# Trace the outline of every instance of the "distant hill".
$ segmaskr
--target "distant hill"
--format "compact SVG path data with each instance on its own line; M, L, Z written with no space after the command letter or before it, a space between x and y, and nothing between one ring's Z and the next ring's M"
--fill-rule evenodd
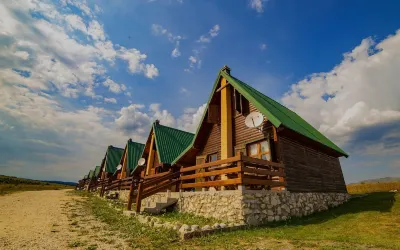
M379 183L396 182L400 182L400 177L383 177L385 178L370 179L358 182L361 183Z
M58 184L72 186L76 186L77 184L78 183L72 182L66 182L60 181L56 181L42 180L42 182L45 182Z
M54 181L50 181L44 180L43 181L39 180L35 180L23 178L16 177L12 176L0 175L0 184L31 184L36 185L46 183L51 183L70 186L74 186L77 184L73 182Z
M0 196L16 192L27 191L51 190L70 189L74 188L75 183L70 182L48 181L42 181L29 179L21 178L10 176L0 175Z

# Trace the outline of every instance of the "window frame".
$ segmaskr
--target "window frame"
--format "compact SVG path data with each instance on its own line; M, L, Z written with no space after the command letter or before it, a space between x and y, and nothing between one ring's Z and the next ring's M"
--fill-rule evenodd
M206 162L209 163L207 162L212 162L214 161L210 161L210 160L212 156L216 156L215 161L218 161L218 152L214 152L216 153L207 154Z
M271 142L269 138L264 138L264 139L253 142L246 144L246 148L247 156L251 157L265 160L270 161L272 161L272 157ZM267 142L268 144L268 151L261 152L261 145L263 142ZM251 149L250 149L252 145L257 145L257 154L251 154ZM264 155L269 155L269 160L267 159L263 159L262 156Z

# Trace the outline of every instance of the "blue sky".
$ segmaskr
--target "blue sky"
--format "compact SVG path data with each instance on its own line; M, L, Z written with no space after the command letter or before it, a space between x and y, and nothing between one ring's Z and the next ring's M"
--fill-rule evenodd
M0 173L31 178L69 180L77 180L100 162L107 145L123 146L128 138L143 142L147 135L151 122L158 118L164 124L190 131L196 128L218 70L227 63L232 69L232 74L294 110L350 154L350 158L341 160L345 178L348 183L370 178L400 175L400 88L398 83L400 62L400 2L391 0L382 5L372 1L293 1L283 0L195 1L186 0L90 1L65 0L52 1L19 0L0 4L0 146Z

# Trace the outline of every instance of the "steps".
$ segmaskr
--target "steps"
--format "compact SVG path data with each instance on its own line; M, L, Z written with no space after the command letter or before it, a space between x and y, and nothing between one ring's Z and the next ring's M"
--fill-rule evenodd
M168 208L172 206L177 203L178 199L177 198L163 197L157 202L149 202L143 206L142 207L141 211L151 214L159 214Z

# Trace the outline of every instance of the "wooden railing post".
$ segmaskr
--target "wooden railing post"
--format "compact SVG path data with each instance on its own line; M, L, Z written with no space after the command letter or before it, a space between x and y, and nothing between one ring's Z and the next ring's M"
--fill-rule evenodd
M141 204L143 188L143 184L144 180L141 178L139 182L138 189L137 197L136 198L136 212L138 212L139 213L141 208Z
M132 182L131 182L129 194L128 199L128 205L127 209L130 210L132 209L132 205L134 192L135 182L136 180L134 176L132 176Z
M243 158L243 154L241 151L239 155L239 160L237 162L237 167L241 168L240 169L240 171L238 173L238 178L240 179L240 183L238 185L238 190L242 191L245 190L245 186L243 184L243 175L244 177L243 169L244 169L242 158Z

